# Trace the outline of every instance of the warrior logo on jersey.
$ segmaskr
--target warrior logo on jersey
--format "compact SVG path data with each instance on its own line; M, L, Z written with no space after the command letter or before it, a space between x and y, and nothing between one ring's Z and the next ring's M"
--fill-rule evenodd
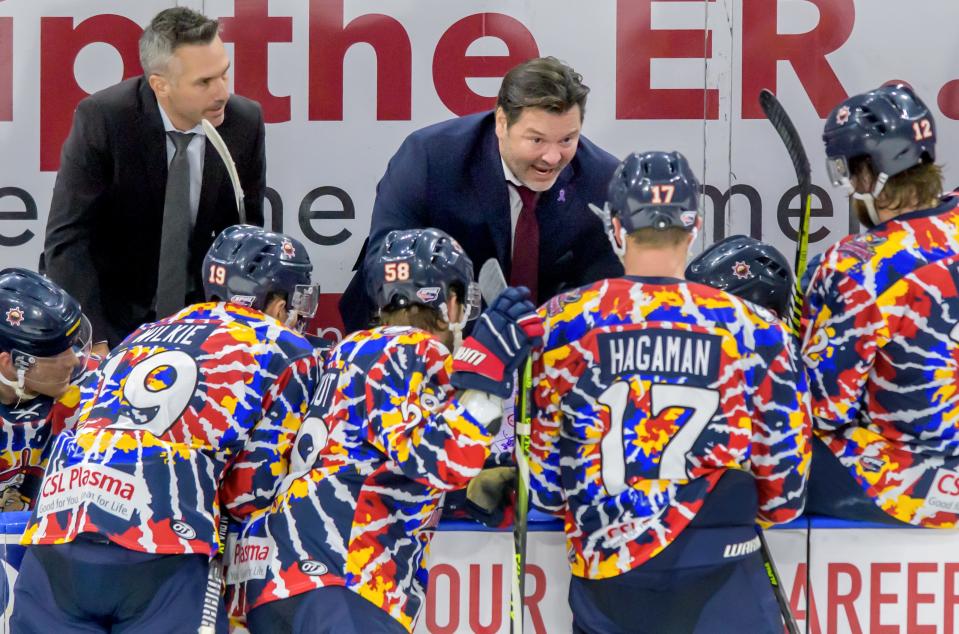
M6 319L8 323L14 326L19 326L22 324L24 317L24 313L22 309L18 306L8 309L6 315Z
M740 279L748 279L753 277L749 264L743 261L738 261L733 265L732 269L734 276Z
M281 259L290 259L294 258L296 253L294 245L290 241L284 240L281 247Z
M849 107L844 105L838 110L835 121L839 125L844 125L849 119L850 115L850 111Z

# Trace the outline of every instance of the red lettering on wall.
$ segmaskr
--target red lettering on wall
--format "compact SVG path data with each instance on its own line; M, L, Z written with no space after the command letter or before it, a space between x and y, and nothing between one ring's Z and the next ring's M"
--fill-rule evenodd
M849 39L856 14L853 0L807 0L816 5L820 16L818 24L813 30L800 34L778 34L777 29L778 1L760 0L743 0L742 78L742 118L747 119L763 118L763 114L756 98L762 88L768 88L776 93L776 70L778 61L788 61L791 65L821 118L825 118L833 107L848 96L825 56L839 48Z
M944 563L944 615L943 620L945 632L952 632L956 631L956 626L955 611L958 604L959 606L959 593L957 593L956 580L956 576L959 571L959 563Z
M347 50L355 44L362 42L373 47L377 59L376 86L377 120L411 120L411 47L408 35L401 23L391 17L380 14L367 14L356 18L344 27L343 0L310 0L309 95L308 115L310 120L334 121L343 119L343 63Z
M807 564L803 562L798 564L792 586L792 590L790 598L790 608L797 621L803 621L809 618L809 634L822 634L821 627L818 620L818 613L812 588L807 582ZM805 599L808 593L809 614L807 616Z
M0 121L13 121L13 18L9 17L0 18Z
M524 606L532 622L536 634L547 634L547 630L545 624L539 605L545 596L547 587L546 575L541 567L533 564L527 563L526 572L527 577L526 594ZM535 580L535 590L531 595L529 592L529 582L528 577L531 575Z
M427 627L432 634L456 634L459 623L460 583L459 575L455 567L449 564L440 563L431 566L429 573L429 582L427 590L427 602L426 619ZM447 624L439 625L436 621L436 606L438 605L448 605L449 612ZM438 599L436 595L439 585L438 580L444 576L449 580L449 595Z
M469 607L469 623L472 631L476 634L495 634L501 628L503 608L502 602L503 592L503 564L493 564L491 577L490 602L491 615L487 624L481 624L479 612L481 600L480 582L481 564L471 564L469 568L470 582L468 603Z
M60 150L70 130L74 110L79 102L88 95L77 83L74 74L74 64L77 56L82 49L92 43L105 43L115 48L120 54L123 65L123 80L143 73L139 62L138 41L142 31L139 25L128 18L112 14L92 16L73 27L73 17L41 17L40 112L41 129L40 134L40 170L45 171L58 170Z
M829 562L827 570L827 634L836 634L841 631L862 634L862 628L855 611L854 603L861 593L862 587L860 572L855 565L849 563ZM850 590L844 594L839 593L839 575L844 575L848 577L850 584ZM840 606L844 610L848 627L838 628L838 613Z
M895 604L898 596L894 593L882 593L882 574L887 573L898 573L901 569L901 563L873 563L870 567L870 611L869 616L870 634L898 634L900 628L896 625L884 625L881 621L881 606L885 604Z
M918 588L918 576L923 573L937 573L939 564L928 562L910 562L907 566L907 616L906 631L910 634L936 634L936 625L918 623L918 605L923 604L931 604L935 602L935 594L927 593L919 593Z
M233 88L236 93L258 101L262 105L265 123L289 122L291 115L289 96L277 97L270 92L268 85L268 56L270 43L292 43L292 17L269 17L268 0L235 0L234 17L220 17L222 41L234 43L233 60Z
M651 84L651 60L659 58L703 59L712 57L712 33L699 30L679 30L653 29L651 23L651 7L653 0L617 0L616 39L616 119L702 119L704 115L704 99L706 119L718 119L719 90L698 88L680 89L652 89Z
M523 24L514 18L499 13L482 13L468 16L454 23L441 37L434 53L432 69L434 84L438 95L444 105L457 116L492 109L495 104L496 98L478 95L469 88L466 80L471 77L502 77L513 67L524 61L539 56L537 45L532 35ZM467 51L472 42L483 37L496 37L507 45L508 54L501 56L467 56Z

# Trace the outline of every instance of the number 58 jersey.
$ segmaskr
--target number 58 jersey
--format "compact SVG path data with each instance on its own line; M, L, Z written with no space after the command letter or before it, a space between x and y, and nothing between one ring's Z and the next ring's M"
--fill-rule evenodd
M67 543L83 532L99 533L118 545L135 551L169 554L196 553L214 555L220 546L216 528L222 508L238 519L269 505L287 467L289 452L318 380L320 359L306 339L259 311L233 304L210 303L191 306L164 320L142 326L107 356L94 377L93 396L82 405L75 432L65 433L56 441L23 544Z
M595 579L610 578L636 568L663 550L689 525L723 474L732 468L753 474L758 496L758 519L771 524L791 520L802 512L809 455L808 399L802 374L796 370L792 341L772 314L722 291L672 278L627 277L608 280L553 298L541 309L546 325L545 349L534 361L534 414L531 436L531 493L537 506L565 515L568 556L574 576Z

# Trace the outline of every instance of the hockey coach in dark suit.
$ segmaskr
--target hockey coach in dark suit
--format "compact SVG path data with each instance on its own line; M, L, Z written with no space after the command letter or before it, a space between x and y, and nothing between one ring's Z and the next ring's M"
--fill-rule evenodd
M219 36L219 23L187 8L176 7L158 13L140 38L140 60L145 74L114 84L79 103L69 136L63 147L46 230L44 253L46 274L80 301L93 326L94 341L114 346L139 325L166 316L199 298L203 288L200 278L202 259L218 232L239 221L233 186L223 162L203 133L202 118L214 125L234 157L243 191L247 222L262 225L265 184L265 129L261 107L256 102L228 93L230 59Z
M374 260L381 241L394 229L436 227L458 240L477 267L490 258L498 259L511 284L528 286L540 304L559 292L624 273L607 240L601 223L587 207L589 202L602 206L609 180L619 161L580 134L588 91L579 74L553 57L531 59L511 70L503 79L495 111L470 115L432 125L409 135L391 160L377 188L366 257L340 301L340 312L348 332L367 326L372 316L372 304L365 288L365 268Z

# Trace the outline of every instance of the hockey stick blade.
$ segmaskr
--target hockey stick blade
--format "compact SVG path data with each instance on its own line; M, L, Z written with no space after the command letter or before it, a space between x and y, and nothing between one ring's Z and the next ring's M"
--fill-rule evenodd
M244 195L234 161L230 152L224 141L213 125L206 119L202 119L201 124L204 132L223 162L225 166L233 188L235 196L235 200L240 224L246 224L246 216L244 202Z
M800 332L803 298L801 280L806 269L808 250L809 227L811 208L811 170L808 158L796 128L779 100L770 90L762 89L759 95L759 103L766 116L782 140L793 165L799 187L799 193L803 208L800 220L794 263L794 290L789 309L789 314L782 317L794 335L799 336Z
M487 305L491 305L496 298L508 287L502 270L498 261L494 258L490 258L485 262L481 268L478 279L481 294Z

